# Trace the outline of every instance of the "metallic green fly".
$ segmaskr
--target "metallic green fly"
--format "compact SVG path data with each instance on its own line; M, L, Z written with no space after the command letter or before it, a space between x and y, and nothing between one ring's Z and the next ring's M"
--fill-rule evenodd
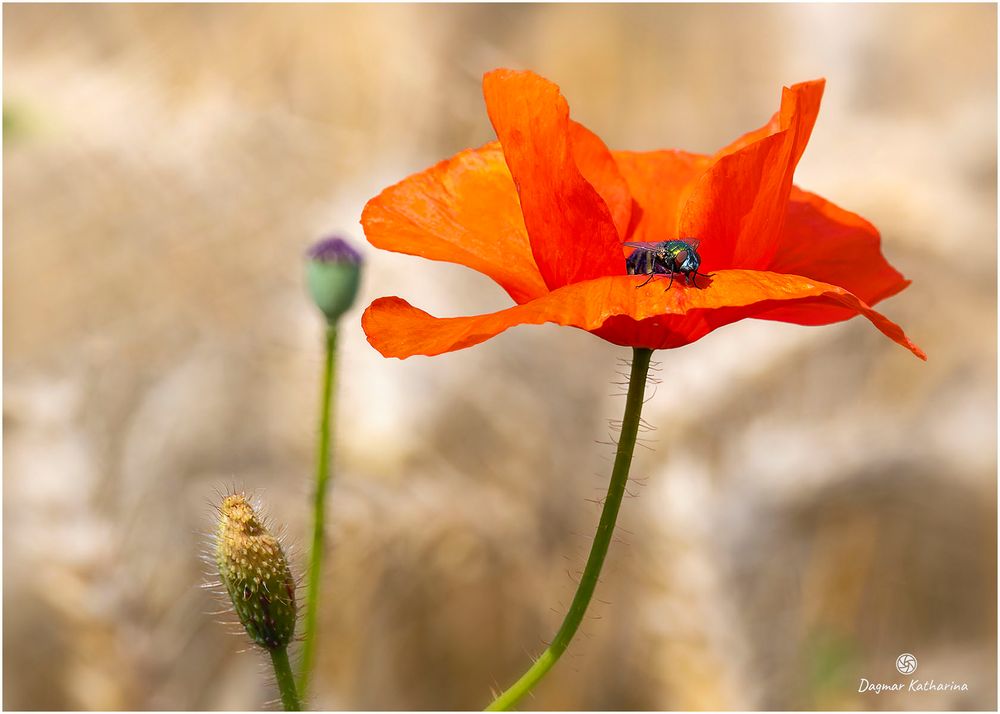
M698 273L701 262L701 258L697 251L700 241L696 239L678 239L658 242L624 242L623 245L635 248L626 260L627 273L631 275L648 275L647 280L635 287L642 287L652 280L655 275L670 275L670 281L666 289L669 290L672 285L675 274L683 275L686 283L697 286L696 277L710 277L710 275Z

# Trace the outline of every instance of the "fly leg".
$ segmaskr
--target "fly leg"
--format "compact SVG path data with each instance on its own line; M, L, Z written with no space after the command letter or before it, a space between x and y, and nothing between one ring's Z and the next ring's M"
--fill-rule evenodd
M648 275L647 279L642 283L641 284L636 286L636 289L640 288L647 284L649 282L650 282L655 275L655 273L651 271Z
M670 275L670 279L667 287L664 292L669 291L672 285L672 283L674 279L675 272L671 270L669 274Z
M691 274L691 281L697 288L697 277L704 277L708 278L713 277L714 274L701 274L696 271Z

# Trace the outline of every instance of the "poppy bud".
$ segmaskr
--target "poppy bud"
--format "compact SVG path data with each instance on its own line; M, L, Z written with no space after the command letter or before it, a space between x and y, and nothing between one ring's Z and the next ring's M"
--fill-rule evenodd
M309 291L314 301L332 326L353 305L359 287L362 256L345 240L336 236L331 236L316 243L307 251L306 279Z
M242 493L225 496L221 505L216 544L216 559L222 583L230 596L236 612L251 639L257 644L270 650L284 649L292 639L296 621L295 584L283 549Z

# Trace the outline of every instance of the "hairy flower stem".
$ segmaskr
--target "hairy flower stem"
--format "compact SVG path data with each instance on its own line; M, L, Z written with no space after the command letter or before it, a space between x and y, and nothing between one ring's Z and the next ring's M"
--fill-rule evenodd
M298 682L299 694L306 696L315 655L319 585L324 548L325 503L330 475L330 463L332 420L332 402L334 381L337 332L336 324L331 322L327 325L325 348L325 361L316 468L316 480L314 504L314 526L309 560L302 654Z
M634 348L625 410L611 478L599 523L584 571L570 607L556 635L549 646L520 679L501 694L487 707L487 711L502 711L512 709L549 672L569 645L581 623L595 589L612 537L617 517L625 491L639 427L645 387L652 351L644 348Z
M301 707L288 658L286 646L269 650L271 657L281 698L283 709L287 711L300 711Z

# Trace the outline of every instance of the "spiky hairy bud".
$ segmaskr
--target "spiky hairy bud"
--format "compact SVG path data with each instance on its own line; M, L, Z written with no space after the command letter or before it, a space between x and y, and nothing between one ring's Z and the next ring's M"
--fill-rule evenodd
M216 543L216 559L222 583L226 588L241 622L252 640L257 644L270 650L286 648L293 637L296 619L295 584L283 549L243 494L230 494L222 500Z

